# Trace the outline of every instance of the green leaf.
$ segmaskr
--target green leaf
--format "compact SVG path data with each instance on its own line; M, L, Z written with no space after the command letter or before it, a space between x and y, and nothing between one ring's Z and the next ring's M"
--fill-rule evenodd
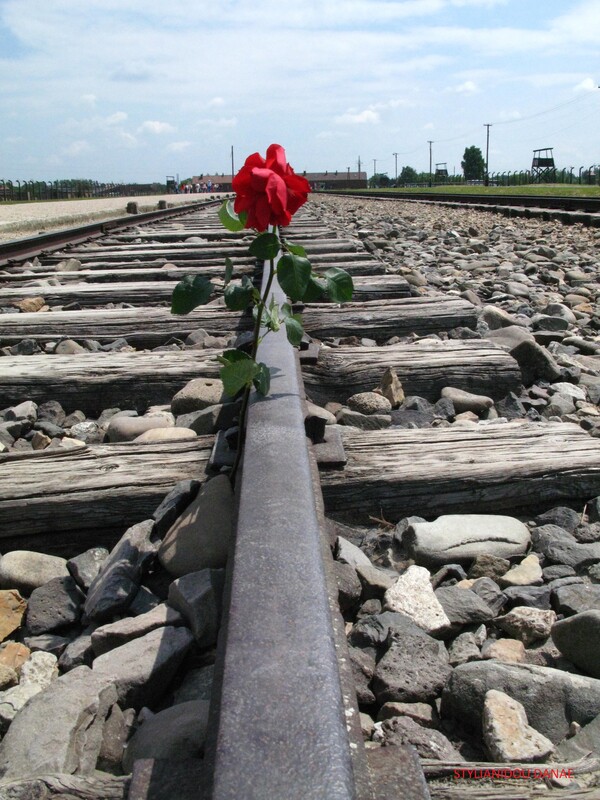
M237 349L225 350L220 356L217 356L217 360L221 363L225 365L236 362L241 361L248 360L252 360L250 356L243 351Z
M288 303L284 303L281 305L280 312L281 316L284 320L288 317L292 316L292 308L290 304Z
M257 364L258 369L257 373L253 379L253 384L259 393L264 396L268 394L270 387L270 377L271 379L270 371L266 364L261 362Z
M226 266L225 271L224 282L226 286L231 280L234 270L234 266L232 260L228 257L226 257L225 262Z
M264 309L262 322L270 331L277 332L280 328L279 309L274 297L271 297L271 302L268 308Z
M285 318L284 320L287 338L292 346L299 346L303 336L304 332L301 320L300 315L293 315Z
M240 390L251 386L258 372L259 368L258 364L251 357L247 356L240 360L230 361L223 366L220 371L220 376L223 383L225 393L231 397L235 397Z
M284 240L284 245L286 250L290 253L297 256L306 257L306 251L302 246L298 245L294 245L290 243L286 240Z
M316 302L322 300L325 294L326 287L313 273L309 280L307 288L302 299L306 303Z
M327 283L327 292L331 301L338 303L342 303L350 301L353 295L353 282L351 277L346 271L339 268L333 267L328 270L324 273Z
M286 254L279 261L277 265L277 275L281 288L292 301L297 301L302 300L306 291L310 278L312 270L310 263L306 258L294 255Z
M207 278L197 275L186 275L175 287L172 294L172 298L171 313L179 315L187 314L199 306L207 303L213 290L213 285Z
M244 311L252 301L254 288L250 282L241 285L237 284L229 284L225 287L224 294L225 303L228 309L234 311Z
M226 199L221 206L218 213L219 218L224 227L231 232L237 232L244 229L247 218L246 212L242 212L238 215L234 210L232 201Z
M260 260L271 260L275 258L279 252L280 248L280 242L278 237L273 233L264 232L260 234L254 239L249 248L250 254Z

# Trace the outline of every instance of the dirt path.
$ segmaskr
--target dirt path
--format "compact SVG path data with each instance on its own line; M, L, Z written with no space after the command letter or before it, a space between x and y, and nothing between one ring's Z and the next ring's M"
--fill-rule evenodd
M127 203L131 201L136 201L140 212L156 210L159 200L165 200L170 204L182 204L205 200L207 195L170 194L133 197L97 198L81 200L57 201L44 201L27 203L5 204L0 203L0 242L6 242L16 239L33 236L39 233L53 231L100 220L125 216Z

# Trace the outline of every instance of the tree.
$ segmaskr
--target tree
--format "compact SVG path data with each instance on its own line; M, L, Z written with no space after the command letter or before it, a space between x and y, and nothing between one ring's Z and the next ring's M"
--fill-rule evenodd
M403 184L418 183L419 177L415 169L409 166L404 166L398 178L398 183Z
M389 186L391 182L389 177L388 177L387 173L375 173L369 180L369 184L370 188L376 188L385 187Z
M483 180L485 172L485 161L481 149L475 146L466 147L461 164L464 174L465 180Z

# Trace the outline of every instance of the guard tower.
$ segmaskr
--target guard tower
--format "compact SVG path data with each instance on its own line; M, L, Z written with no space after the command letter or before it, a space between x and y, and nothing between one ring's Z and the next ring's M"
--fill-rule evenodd
M532 178L533 182L554 182L556 179L556 170L553 155L553 148L541 148L533 151L532 170Z
M448 178L447 162L439 162L441 163L436 163L435 176L434 176L436 180L442 180Z

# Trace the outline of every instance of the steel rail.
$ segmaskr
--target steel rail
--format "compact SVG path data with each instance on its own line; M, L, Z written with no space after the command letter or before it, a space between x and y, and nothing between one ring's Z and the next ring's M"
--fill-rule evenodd
M371 190L367 191L329 190L325 194L365 199L394 200L434 203L444 205L459 206L480 210L487 210L509 216L537 217L542 219L559 221L567 224L577 222L594 227L600 227L600 197L568 197L558 196L470 194L431 192L415 193L390 190L386 191Z

